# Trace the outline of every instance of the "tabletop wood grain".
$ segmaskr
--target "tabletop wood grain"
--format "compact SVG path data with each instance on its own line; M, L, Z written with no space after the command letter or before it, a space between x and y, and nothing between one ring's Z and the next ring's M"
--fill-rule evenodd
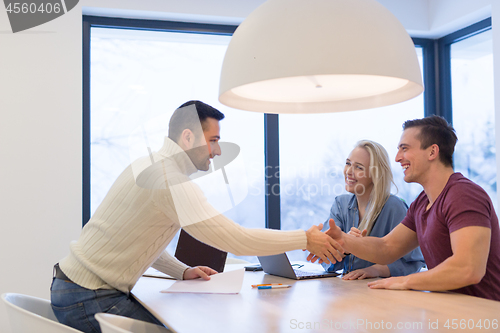
M330 278L296 281L266 274L262 272L246 272L241 291L238 295L174 293L159 293L175 282L171 280L142 277L132 291L133 295L170 328L179 332L334 332L500 332L500 302L453 293L439 292L373 290L367 287L367 280L345 281L337 277ZM285 283L293 287L285 289L263 290L252 289L250 285L263 283Z

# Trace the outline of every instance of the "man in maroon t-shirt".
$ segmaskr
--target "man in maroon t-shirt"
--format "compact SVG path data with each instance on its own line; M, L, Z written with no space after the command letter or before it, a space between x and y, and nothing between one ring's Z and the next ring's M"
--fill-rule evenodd
M390 264L418 246L420 246L429 270L423 272L373 281L368 284L370 288L393 289L408 289L438 291L448 290L489 299L500 301L500 234L498 220L490 198L482 188L458 173L454 173L452 166L452 157L457 139L453 128L442 117L432 116L426 118L408 121L403 124L404 130L398 148L396 159L404 170L404 181L420 183L424 190L411 205L404 220L390 233L383 238L369 237L359 237L343 233L334 223L330 223L331 228L327 233L341 244L346 252L350 252L360 258L380 264ZM310 255L309 259L314 262L317 258Z

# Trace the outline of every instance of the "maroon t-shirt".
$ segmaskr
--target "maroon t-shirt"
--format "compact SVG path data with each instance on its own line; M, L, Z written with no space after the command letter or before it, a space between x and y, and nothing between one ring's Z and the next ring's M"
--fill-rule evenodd
M481 281L477 284L454 290L456 292L500 301L500 235L498 219L491 201L488 195L482 188L465 177L460 173L454 173L449 179L443 190L427 212L426 208L429 202L425 192L421 193L411 205L405 218L402 222L407 227L416 232L419 244L428 268L431 269L438 265L452 255L450 234L455 231L468 226L483 226L491 229L491 239L490 250L485 275Z

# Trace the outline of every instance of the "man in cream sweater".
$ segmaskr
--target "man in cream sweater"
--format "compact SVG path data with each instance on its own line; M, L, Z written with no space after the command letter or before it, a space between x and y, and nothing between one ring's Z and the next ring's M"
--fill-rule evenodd
M177 109L170 119L168 136L160 150L134 162L126 168L116 180L88 223L84 227L78 240L71 243L69 254L55 266L55 275L51 288L52 308L59 321L84 332L100 332L100 327L94 317L95 313L104 312L116 314L162 325L152 314L130 296L130 292L141 275L151 266L178 279L209 278L217 272L207 267L189 267L168 254L165 249L178 230L182 228L197 239L218 249L240 255L271 255L298 249L306 249L315 254L325 262L341 260L342 247L321 231L322 226L314 226L307 230L284 231L265 229L250 229L242 227L218 212L209 204L200 189L190 180L189 175L199 170L205 171L209 169L210 159L222 153L218 142L220 138L219 121L225 117L220 111L199 101L188 101Z

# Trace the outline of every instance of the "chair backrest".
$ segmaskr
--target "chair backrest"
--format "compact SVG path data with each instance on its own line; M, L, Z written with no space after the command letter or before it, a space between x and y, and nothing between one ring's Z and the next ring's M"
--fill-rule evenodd
M167 329L167 328L150 323L126 317L111 314L103 313L99 313L95 315L95 317L99 323L102 333L170 333L173 332Z
M1 297L6 305L8 315L12 331L12 333L28 333L32 332L43 333L81 333L81 331L69 327L58 322L52 310L50 301L35 297L20 294L10 293L4 293Z

